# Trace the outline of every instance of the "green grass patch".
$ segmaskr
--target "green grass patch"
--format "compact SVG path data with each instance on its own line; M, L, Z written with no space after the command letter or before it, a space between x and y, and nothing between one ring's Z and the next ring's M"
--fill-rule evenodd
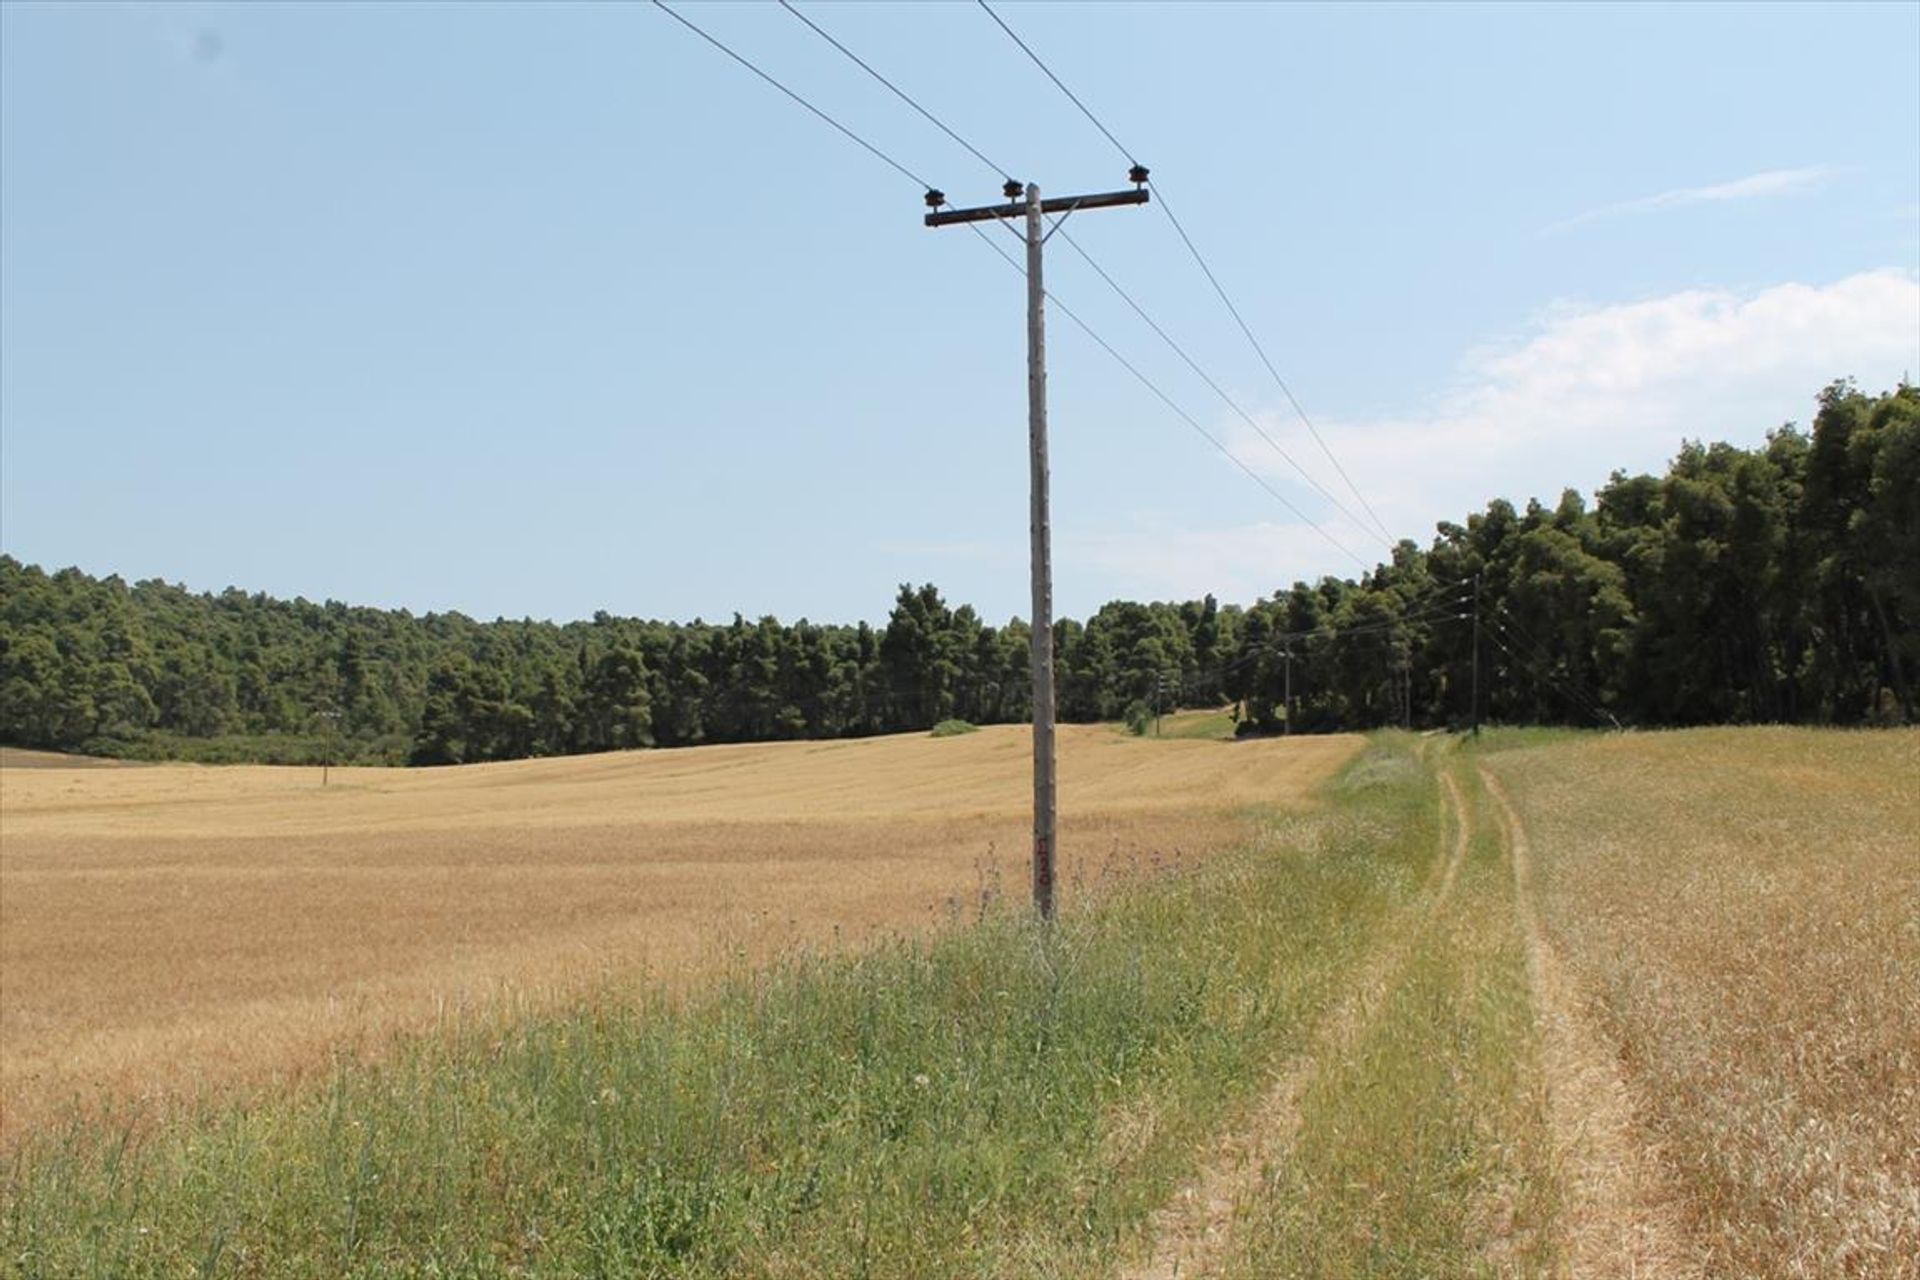
M1142 1243L1150 1215L1206 1148L1203 1139L1259 1093L1271 1063L1298 1048L1386 914L1410 900L1433 855L1433 779L1410 762L1408 742L1388 739L1361 756L1316 815L1287 815L1258 845L1185 867L1067 912L1048 930L1015 912L922 941L896 940L856 954L802 954L674 1005L645 991L605 995L559 1014L476 1020L414 1041L382 1064L341 1064L328 1086L243 1107L214 1107L158 1127L88 1120L27 1140L0 1168L0 1256L13 1276L825 1277L1096 1276Z
M1236 723L1229 710L1186 712L1163 717L1158 735L1166 738L1231 740L1235 737Z
M978 732L978 726L962 719L945 719L936 723L930 731L930 736L937 738L953 737Z
M1553 1274L1552 1224L1558 1201L1527 986L1525 948L1513 913L1511 880L1492 809L1480 806L1478 783L1465 768L1454 773L1476 814L1474 837L1449 901L1423 924L1350 1042L1323 1058L1301 1097L1301 1124L1290 1159L1274 1171L1237 1225L1229 1277L1407 1277Z
M1503 726L1485 725L1477 740L1469 732L1455 735L1461 744L1482 755L1529 749L1594 739L1600 731L1557 726Z

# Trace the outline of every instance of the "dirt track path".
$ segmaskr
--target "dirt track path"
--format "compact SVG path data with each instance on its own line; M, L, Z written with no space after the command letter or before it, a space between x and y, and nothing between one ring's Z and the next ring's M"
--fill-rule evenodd
M1189 1280L1214 1274L1231 1239L1236 1202L1259 1185L1265 1171L1287 1154L1300 1125L1299 1098L1318 1063L1339 1060L1354 1044L1375 1015L1403 964L1419 927L1433 918L1452 892L1472 837L1471 816L1457 786L1441 765L1442 813L1451 816L1452 838L1437 858L1421 894L1423 901L1390 943L1375 949L1344 998L1315 1025L1305 1051L1286 1062L1242 1124L1218 1136L1212 1158L1153 1215L1153 1242L1145 1257L1118 1272L1118 1280Z
M1557 1218L1563 1246L1562 1271L1578 1280L1665 1277L1687 1280L1700 1272L1689 1260L1680 1214L1634 1120L1631 1095L1610 1045L1581 1009L1573 984L1561 967L1534 909L1530 850L1524 826L1499 780L1482 765L1479 774L1501 817L1504 839L1511 860L1517 910L1526 944L1528 978L1538 1026L1556 1163L1567 1196Z

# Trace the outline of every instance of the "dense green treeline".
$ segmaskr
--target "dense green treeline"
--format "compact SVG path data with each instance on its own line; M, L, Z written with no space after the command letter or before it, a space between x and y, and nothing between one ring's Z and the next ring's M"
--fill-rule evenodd
M1290 715L1302 730L1458 723L1471 716L1477 601L1482 714L1496 720L1683 724L1727 721L1880 722L1915 719L1913 681L1920 672L1920 388L1871 398L1839 383L1823 392L1812 432L1782 427L1756 450L1686 444L1663 477L1615 475L1590 508L1571 490L1553 507L1494 502L1421 549L1408 540L1363 580L1303 583L1251 606L1115 602L1055 633L1059 714L1068 721L1137 718L1153 707L1238 704L1247 728L1277 730ZM563 625L282 601L231 589L217 595L66 570L51 574L0 555L0 741L137 756L275 760L344 759L445 763L659 745L849 736L923 729L947 718L1000 723L1028 716L1027 624L988 625L968 606L951 607L933 586L902 587L884 627L753 621L671 623L607 616Z
M1759 449L1686 443L1663 477L1615 473L1591 508L1571 489L1552 507L1494 502L1463 525L1444 524L1425 553L1408 543L1360 584L1324 579L1255 604L1241 621L1237 661L1224 686L1259 724L1278 726L1290 665L1294 720L1302 728L1458 723L1472 714L1475 595L1480 603L1482 714L1507 722L1686 724L1733 722L1888 723L1916 719L1913 682L1920 669L1920 387L1872 397L1839 383L1823 391L1811 433L1783 426Z

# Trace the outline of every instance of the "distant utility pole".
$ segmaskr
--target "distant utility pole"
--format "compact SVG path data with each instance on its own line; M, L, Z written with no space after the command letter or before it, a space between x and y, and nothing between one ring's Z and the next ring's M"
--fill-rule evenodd
M338 709L329 708L318 713L318 718L326 723L323 740L323 788L328 785L329 776L338 724L342 714Z
M1161 716L1166 707L1166 693L1169 687L1168 676L1172 676L1171 687L1177 699L1184 690L1184 679L1179 671L1168 672L1161 670L1155 670L1155 737L1161 737ZM1174 710L1178 710L1177 704Z
M1284 648L1284 680L1283 709L1284 713L1283 726L1283 735L1291 736L1292 712L1291 683L1292 660L1291 645Z
M1480 730L1480 575L1476 573L1474 580L1473 635L1472 657L1471 708L1472 734L1477 740Z
M1075 210L1147 203L1147 168L1135 164L1128 173L1135 190L1042 200L1038 186L1008 179L1002 190L1009 203L941 212L946 196L935 189L925 193L927 227L1025 218L1026 235L1032 623L1031 637L1034 773L1033 893L1036 911L1049 921L1054 913L1056 793L1049 497L1044 329L1043 245L1050 232L1043 232L1043 214L1060 213L1055 229Z

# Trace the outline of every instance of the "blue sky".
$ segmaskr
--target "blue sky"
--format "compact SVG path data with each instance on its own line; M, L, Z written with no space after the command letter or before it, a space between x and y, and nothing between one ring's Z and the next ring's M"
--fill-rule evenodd
M970 233L922 228L919 190L648 5L44 5L0 5L0 548L32 563L473 615L883 618L897 582L930 580L995 621L1026 610L1024 286ZM1920 6L1473 7L1007 4L1001 11L1152 172L1346 469L1393 531L1420 539L1498 493L1521 501L1663 464L1684 435L1754 443L1839 375L1881 390L1920 363ZM1081 616L1107 599L1254 595L1355 564L1218 454L1059 315L1049 329L1058 610ZM802 4L803 10L1018 176L1059 194L1124 186L1124 161L973 4ZM1286 450L1336 492L1338 483L1157 209L1085 213L1069 229ZM683 11L965 204L995 198L999 180L776 6L699 4ZM1048 285L1269 483L1370 563L1381 551L1308 487L1056 240Z

